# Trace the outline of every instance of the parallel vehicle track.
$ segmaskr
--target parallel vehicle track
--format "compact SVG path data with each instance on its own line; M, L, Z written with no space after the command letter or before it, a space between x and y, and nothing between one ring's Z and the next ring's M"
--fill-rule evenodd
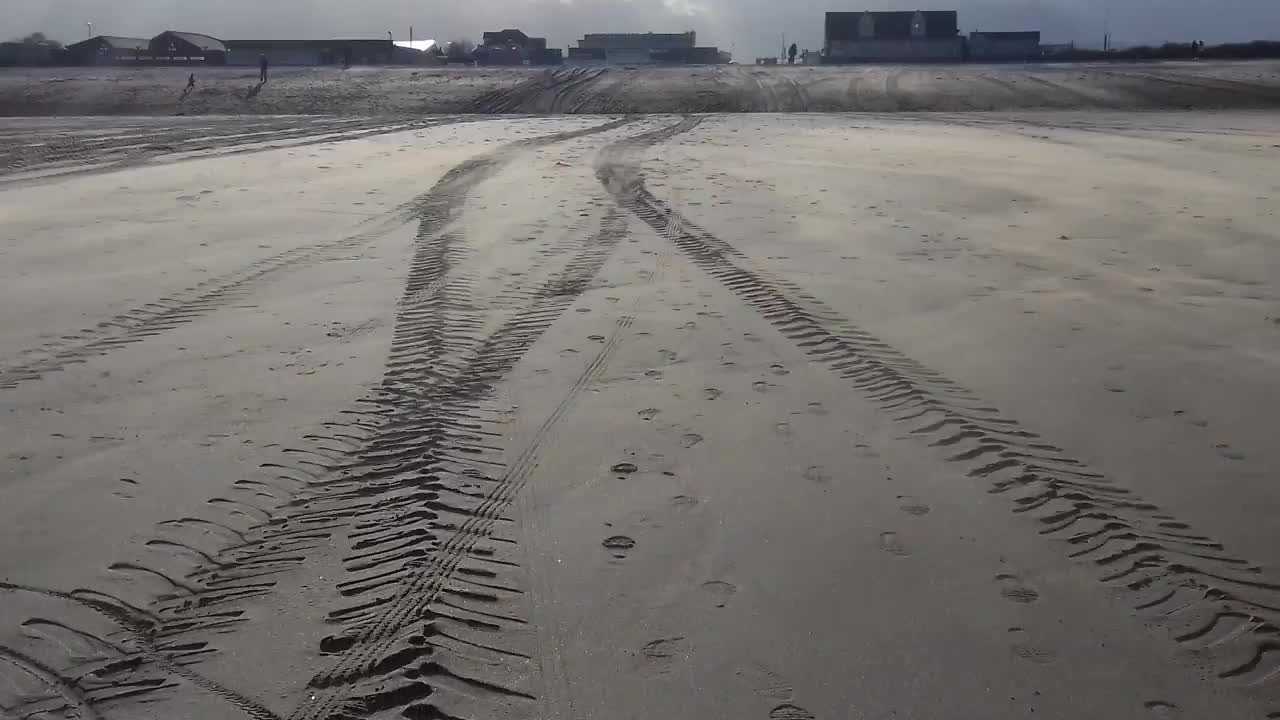
M276 119L249 123L231 123L218 119L154 131L143 125L99 133L77 131L25 138L22 143L0 144L0 185L37 183L74 175L95 174L148 164L159 164L259 152L272 149L357 140L391 133L424 129L473 120L452 115L425 118L326 118L301 123L291 118L286 121Z
M1219 679L1275 700L1280 686L1280 582L1267 576L1255 564L1229 553L1220 543L1198 532L1109 476L1102 474L981 400L961 385L909 358L794 285L759 268L730 243L697 226L647 189L635 153L698 127L700 118L686 118L668 127L619 141L605 152L597 176L617 200L778 329L780 333L901 424L924 445L941 450L965 477L988 481L990 493L1008 496L1014 513L1035 518L1041 536L1052 540L1069 558L1095 566L1101 582L1128 595L1132 607L1154 623L1165 625L1176 643L1211 665Z
M462 230L449 228L476 186L527 150L620 128L632 120L621 119L582 129L522 140L456 166L408 209L420 221L411 268L398 308L394 336L382 383L353 410L265 469L279 473L277 481L244 480L242 496L211 499L210 506L254 519L256 526L241 531L218 519L177 518L145 544L166 559L156 563L118 562L110 570L173 587L144 608L103 593L0 586L0 597L36 596L80 609L61 612L59 638L69 633L92 646L96 660L86 668L73 658L48 659L0 643L0 652L49 688L22 712L83 695L84 718L101 704L145 700L159 693L200 693L257 720L278 719L282 715L211 680L192 666L216 655L215 637L246 622L245 602L271 595L281 573L301 568L311 554L336 545L344 549L343 576L333 580L345 604L328 614L335 631L318 649L332 664L318 673L291 717L362 717L393 710L409 717L488 716L480 707L532 706L532 691L507 678L530 677L530 650L521 650L520 586L524 575L507 528L506 510L532 468L540 441L602 367L631 322L625 317L527 447L506 464L505 427L488 399L494 387L586 288L625 234L625 218L616 208L603 214L597 232L572 235L555 242L497 297L473 297L470 278L457 268L468 252ZM274 504L254 504L255 491L281 501ZM223 538L222 547L209 547L210 536ZM37 648L68 647L64 640Z

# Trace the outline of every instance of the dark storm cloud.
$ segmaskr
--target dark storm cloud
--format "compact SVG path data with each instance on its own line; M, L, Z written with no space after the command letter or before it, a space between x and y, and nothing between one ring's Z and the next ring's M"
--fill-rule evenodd
M1121 43L1200 39L1212 42L1269 37L1273 28L1280 28L1280 2L1273 0L955 0L921 4L921 0L668 0L312 0L0 0L0 17L9 36L41 29L61 40L73 41L87 35L86 22L93 21L95 33L148 36L167 28L194 30L227 38L286 37L384 36L387 29L404 38L411 23L420 37L477 39L483 30L517 26L534 35L546 35L553 46L565 47L586 32L698 30L701 42L735 50L740 59L776 52L783 33L803 47L818 48L822 43L823 12L830 10L897 9L959 9L963 30L1042 29L1047 41L1075 41L1085 44L1099 44L1107 17L1114 37Z

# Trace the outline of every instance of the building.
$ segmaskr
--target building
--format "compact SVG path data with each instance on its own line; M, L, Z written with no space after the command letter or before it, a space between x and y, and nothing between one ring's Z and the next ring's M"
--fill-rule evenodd
M682 33L622 33L588 34L578 41L577 47L569 49L569 61L579 64L714 64L728 61L725 54L715 47L697 47L695 31Z
M970 33L968 45L969 58L976 61L1025 61L1039 59L1041 55L1039 31L1009 32L975 32Z
M149 40L148 51L154 61L176 63L202 63L210 65L218 65L225 64L228 46L222 41L207 35L175 31L166 31Z
M828 12L826 16L824 56L827 63L960 61L964 59L965 40L959 33L957 11L907 11L867 12Z
M150 40L143 38L132 38L100 35L65 47L66 57L69 63L77 65L102 65L122 63L135 63L144 58L150 59Z
M506 29L501 31L485 32L482 38L482 43L475 51L477 64L488 65L557 65L563 63L563 52L558 49L548 49L546 38L532 37L517 29Z
M266 56L271 66L364 65L415 64L414 59L420 52L410 48L396 47L388 38L372 39L294 40L227 40L226 64L256 66L261 56Z

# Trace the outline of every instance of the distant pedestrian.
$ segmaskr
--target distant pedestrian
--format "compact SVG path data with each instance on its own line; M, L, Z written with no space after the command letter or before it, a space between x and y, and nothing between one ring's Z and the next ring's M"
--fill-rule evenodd
M265 54L261 54L259 59L260 75L260 82L263 83L267 82L268 76L268 59Z
M798 52L798 47L796 43L792 43L788 51L789 64L794 65Z
M195 88L196 82L194 73L190 73L186 89L188 93Z
M1193 41L1192 46L1193 54L1194 58L1198 59L1201 57L1204 47L1203 41Z

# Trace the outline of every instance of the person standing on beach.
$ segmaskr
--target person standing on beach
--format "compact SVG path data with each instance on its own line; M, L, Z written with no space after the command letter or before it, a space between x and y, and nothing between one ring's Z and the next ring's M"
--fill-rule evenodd
M259 59L260 75L260 82L265 83L268 78L268 60L266 54L261 54Z
M790 47L788 52L789 60L789 64L794 65L798 52L798 47L796 43L792 43Z

